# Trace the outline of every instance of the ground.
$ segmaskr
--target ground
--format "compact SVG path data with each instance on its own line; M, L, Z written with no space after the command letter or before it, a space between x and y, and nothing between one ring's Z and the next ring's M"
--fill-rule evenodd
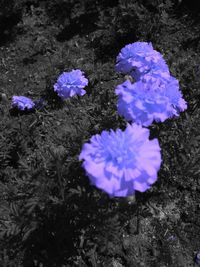
M200 87L200 60L198 54L200 50L200 22L199 11L194 1L166 1L162 0L148 1L72 1L68 0L44 1L22 1L0 1L0 86L1 100L0 104L1 118L0 151L0 190L1 194L0 207L0 239L0 266L57 266L154 267L187 267L198 266L195 258L200 249L200 170L198 165L200 158L200 107L199 103ZM171 73L179 80L183 95L188 104L188 109L178 117L150 126L151 138L158 138L162 151L162 163L157 182L146 193L138 193L131 199L109 198L106 194L91 185L78 159L82 146L91 136L104 130L124 128L126 124L125 120L117 115L115 87L124 80L123 75L116 73L114 69L116 57L123 46L136 41L149 41L162 54L170 68ZM81 69L90 82L83 97L75 97L63 103L53 91L53 85L61 72ZM31 112L20 112L11 109L11 99L13 95L24 95L35 100L44 99L41 109Z

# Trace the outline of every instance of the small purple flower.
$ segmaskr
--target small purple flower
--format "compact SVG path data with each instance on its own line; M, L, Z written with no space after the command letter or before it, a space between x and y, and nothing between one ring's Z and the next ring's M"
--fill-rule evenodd
M35 104L34 103L30 98L23 96L13 96L12 99L12 107L16 107L20 110L25 110L25 109L29 110L34 108Z
M124 116L127 121L132 121L142 125L147 126L151 125L154 120L157 122L162 122L169 118L179 115L179 112L183 111L187 108L187 104L183 98L181 93L179 90L179 85L178 80L171 76L168 80L160 79L161 78L147 80L146 82L139 81L133 84L128 80L122 84L117 86L115 91L118 96L118 113L122 116Z
M147 73L153 68L159 69L163 72L169 73L168 67L167 66L161 54L155 50L153 48L151 43L143 42L134 42L136 43L129 44L124 47L121 51L117 57L117 63L115 67L115 70L124 74L130 74L137 81L139 80L141 76Z
M157 179L157 173L160 168L161 162L160 146L157 139L149 140L149 130L137 124L127 124L127 128L123 132L120 128L115 131L111 130L110 132L104 131L100 134L93 135L89 143L84 144L82 151L79 157L79 160L84 160L83 166L92 184L109 194L110 197L126 197L134 194L135 190L142 192L146 191Z
M61 97L63 100L71 97L75 95L78 95L83 96L86 92L83 88L88 85L88 79L84 77L84 75L82 71L78 70L73 70L70 72L64 72L59 76L57 81L54 85L54 91L58 93L59 97Z

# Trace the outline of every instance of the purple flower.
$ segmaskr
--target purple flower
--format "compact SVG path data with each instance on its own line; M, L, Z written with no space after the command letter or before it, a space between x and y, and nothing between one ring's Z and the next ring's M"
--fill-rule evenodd
M134 42L136 43L129 44L124 47L121 51L117 57L117 63L115 67L116 71L125 74L129 74L133 77L138 81L142 75L143 75L149 72L152 68L156 68L156 70L160 70L165 73L169 73L168 67L167 66L161 54L155 50L153 48L151 43L143 42Z
M200 253L199 251L196 255L196 261L199 265L200 263Z
M179 115L179 112L183 111L187 108L187 104L183 98L181 93L179 90L179 85L178 80L171 76L170 78L165 80L160 78L154 79L150 79L145 82L139 81L133 84L128 80L122 84L117 86L115 91L118 96L118 113L122 116L124 116L127 121L131 121L135 122L144 126L149 126L154 120L157 122L162 122L169 118Z
M135 190L142 192L146 191L157 179L157 173L160 168L161 162L161 157L159 144L157 139L149 140L149 130L137 124L127 124L127 128L123 131L119 129L115 131L111 130L110 132L104 131L100 134L93 135L89 143L84 144L82 151L79 157L79 160L84 160L83 166L92 184L101 189L110 195L110 197L126 197L134 194Z
M12 107L16 107L21 110L25 110L25 109L29 110L34 108L35 104L34 103L30 98L23 96L13 96L12 99Z
M88 79L85 78L83 72L79 70L73 70L70 72L64 72L59 76L57 81L54 85L54 91L58 93L59 97L60 97L63 99L69 98L75 95L79 95L81 96L85 94L86 92L83 88L88 85Z

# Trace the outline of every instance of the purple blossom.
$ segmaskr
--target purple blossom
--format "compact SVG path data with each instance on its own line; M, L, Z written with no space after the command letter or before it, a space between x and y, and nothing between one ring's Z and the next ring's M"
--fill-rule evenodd
M88 79L84 77L84 75L82 71L78 70L73 70L70 72L64 72L59 76L57 81L54 85L54 91L58 93L59 97L63 98L61 99L66 99L71 97L75 95L83 96L86 92L83 88L88 85Z
M154 120L157 122L162 122L171 117L178 116L180 112L184 111L187 107L187 105L179 89L179 84L178 80L171 76L167 80L159 78L155 79L150 79L145 82L139 81L133 84L128 80L122 84L117 86L115 91L118 96L118 113L122 116L124 116L127 121L132 121L142 125L147 126L151 125Z
M23 96L13 96L12 99L12 107L16 107L20 110L25 110L25 109L29 110L34 108L35 104L34 103L30 98Z
M136 43L129 44L124 47L121 51L117 57L117 63L115 67L116 71L125 74L130 74L137 81L139 80L141 76L147 73L154 68L157 73L159 69L160 73L168 73L169 75L169 70L167 65L164 60L161 54L155 50L153 48L151 43L143 42L134 42Z
M200 263L200 253L199 251L196 255L196 261L199 265Z
M83 166L92 184L101 189L110 195L110 197L126 197L134 194L135 190L142 192L146 191L157 179L157 173L160 168L161 162L160 146L157 139L149 140L149 130L137 124L127 124L127 128L123 132L120 128L115 131L111 130L110 132L104 131L100 134L93 135L89 143L84 144L82 151L79 157L79 160L84 160Z

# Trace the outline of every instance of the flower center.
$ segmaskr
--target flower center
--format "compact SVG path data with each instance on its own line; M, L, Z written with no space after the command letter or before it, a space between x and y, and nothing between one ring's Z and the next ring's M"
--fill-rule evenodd
M114 165L122 166L126 166L128 165L134 160L135 156L135 149L131 143L127 140L125 143L125 140L113 140L112 144L104 149L104 155L108 162L111 161L115 164Z

